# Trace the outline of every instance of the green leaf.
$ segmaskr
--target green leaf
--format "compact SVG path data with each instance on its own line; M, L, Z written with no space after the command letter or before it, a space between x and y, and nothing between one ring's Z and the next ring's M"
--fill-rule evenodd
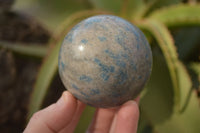
M94 6L95 8L100 9L101 9L113 12L118 14L120 12L121 8L121 6L122 0L89 0Z
M142 0L122 0L121 14L120 14L121 16L126 18L130 20L135 20L140 19L147 15L149 12L149 11L154 4L157 0L146 1Z
M199 16L200 10L200 4L189 5L187 4L181 4L177 5L171 6L156 10L149 15L148 18L155 19L167 25L168 26L172 27L183 26L188 26L195 25L200 26L200 14Z
M79 121L78 125L76 126L75 133L79 133L84 132L86 131L93 117L95 110L95 108L94 107L86 106L86 107L83 112Z
M140 106L141 114L143 114L143 118L147 120L146 124L147 123L152 126L154 127L155 124L163 123L165 121L170 118L173 113L174 101L173 102L174 94L172 83L167 65L163 55L161 52L157 50L157 47L156 47L152 49L153 51L153 67L151 76L149 82L148 81L146 92L142 98L141 97Z
M181 87L180 96L181 101L180 103L182 110L181 108L180 113L182 113L186 110L184 109L187 109L189 102L191 98L193 86L192 83L191 78L186 68L183 63L179 62L177 62L177 69L178 67L177 72L179 81L180 89Z
M194 90L191 90L192 85L190 79L190 78L184 66L179 62L177 66L178 66L178 73L179 81L181 85L181 92L180 94L183 99L187 99L188 95L190 95L190 97L188 101L188 105L183 113L174 113L171 118L163 123L162 123L155 125L155 130L162 133L199 133L200 129L199 122L200 124L200 109L198 101L196 94Z
M43 0L36 0L43 10L59 13L69 12L73 13L71 12L76 11L83 9L81 10L86 9L92 7L92 5L87 1L89 0L66 0L68 1L64 0L55 1ZM48 7L47 5L48 2Z
M183 112L177 113L172 110L173 100L172 102L173 95L173 91L170 86L171 82L166 63L163 59L162 55L161 55L155 50L153 50L153 56L154 61L152 75L148 84L147 85L147 91L144 96L141 100L140 105L141 109L141 113L145 122L149 125L154 127L154 131L160 133L199 133L200 129L199 125L200 121L200 109L197 97L195 91L191 90L192 85L191 80L187 71L184 66L181 62L177 62L177 70L179 82L181 89L180 95L181 99L181 106L185 108Z
M132 14L131 19L134 20L140 19L145 17L149 12L150 14L150 11L152 7L155 3L157 0L146 1L142 0L130 0L135 2L133 4L133 2L128 5L131 6L132 6L132 10L134 11L130 12ZM133 6L136 4L138 6Z
M49 53L44 60L39 72L38 75L31 97L29 107L28 118L30 118L34 112L35 112L40 109L46 94L47 94L48 89L54 76L57 71L58 65L58 55L61 43L63 39L67 33L72 27L83 19L88 17L94 15L105 13L105 12L94 10L86 10L88 11L84 11L73 14L65 20L63 24L60 26L55 34L55 40L53 40L51 48Z
M58 66L57 62L58 54L60 47L60 41L52 50L45 59L42 65L38 74L37 79L34 86L33 92L32 92L30 101L29 105L28 120L32 115L33 113L39 110L41 106L48 89L52 80L54 76L57 71L57 66Z
M140 114L138 126L137 133L153 133L152 130L153 128L151 124L147 118L146 119L146 114L144 114L144 112L141 108L140 110Z
M121 11L120 15L125 18L132 20L133 19L141 18L146 10L144 9L146 9L146 5L144 1L142 0L122 0L122 4Z
M197 92L200 93L200 63L198 62L193 62L189 64L188 69L190 71L190 75L192 79L193 83L193 88L199 91Z
M0 41L0 48L4 48L10 50L14 52L22 55L26 55L28 56L41 58L45 56L47 52L47 47L45 46L43 46L32 44L27 45L23 44L8 42L2 41L4 42Z
M156 10L156 9L168 6L177 4L182 2L182 0L154 0L154 1L150 9L149 10L149 11ZM147 0L147 3L152 2L152 0Z
M198 62L194 62L190 64L191 69L195 70L194 71L198 76L200 79L200 63Z
M164 51L161 45L168 45L171 43L162 43L165 41L159 40L165 37L164 31L159 30L161 25L157 22L153 23L157 25L153 25L150 29L151 22L147 21L148 22L139 22L138 26L152 33L158 42L164 56L163 58L155 49L154 47L153 52L154 56L153 57L154 62L153 65L152 75L149 82L147 86L147 91L141 100L141 112L146 116L144 116L154 128L154 132L169 133L179 133L177 132L186 133L198 133L200 130L198 124L200 121L200 109L198 104L198 100L196 96L194 91L191 90L192 85L191 80L185 67L179 60L176 60L174 64L171 56L172 56L171 50L165 46L164 48L168 50ZM178 113L173 111L172 107L175 102L172 101L173 97L177 97L176 93L179 93L179 104L178 108L180 112ZM176 76L177 84L179 88L178 92L172 90L173 86L170 85L174 82L171 72L173 70ZM169 58L174 65L173 69L169 69ZM158 28L156 34L155 27ZM167 51L171 54L166 54ZM171 40L169 39L162 39L165 40ZM162 36L157 35L161 34Z
M139 27L148 31L153 35L158 43L159 46L162 51L166 61L170 74L173 86L174 94L174 98L175 106L176 110L180 110L180 87L178 82L177 69L178 56L177 54L176 47L175 47L173 39L169 31L163 24L158 22L159 21L151 20L144 20L146 21L141 21L136 23Z

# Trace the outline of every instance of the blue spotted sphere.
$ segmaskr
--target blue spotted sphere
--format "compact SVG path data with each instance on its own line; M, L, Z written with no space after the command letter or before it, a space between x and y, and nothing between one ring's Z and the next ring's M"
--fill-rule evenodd
M60 49L59 58L59 72L61 79L68 91L72 93L76 98L85 103L92 106L97 107L105 108L119 106L127 101L135 98L141 92L150 76L152 64L152 53L148 42L145 36L138 28L127 21L119 17L110 15L98 15L86 19L82 21L74 27L71 30L66 36Z

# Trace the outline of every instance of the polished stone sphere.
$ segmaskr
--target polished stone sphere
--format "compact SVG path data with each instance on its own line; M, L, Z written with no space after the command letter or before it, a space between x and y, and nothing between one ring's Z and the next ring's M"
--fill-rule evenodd
M134 99L141 92L150 76L152 64L152 53L148 42L143 33L138 28L127 21L119 17L110 15L98 15L86 19L82 21L74 27L70 31L65 38L61 47L59 55L59 73L62 81L67 89L79 100L89 105L96 107L102 107L104 108L118 106L131 99Z

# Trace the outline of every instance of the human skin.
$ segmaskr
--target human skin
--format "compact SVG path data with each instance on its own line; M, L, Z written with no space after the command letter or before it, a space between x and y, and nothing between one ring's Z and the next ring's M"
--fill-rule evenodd
M65 91L57 102L51 105L46 108L35 113L31 118L25 130L24 129L24 133L73 133L76 126L85 107L85 104L76 99L72 94L67 91ZM129 133L135 133L137 132L137 128L139 116L138 99L134 101L132 100L131 100L118 107L106 109L101 108L97 108L92 121L86 133L120 133L124 132Z

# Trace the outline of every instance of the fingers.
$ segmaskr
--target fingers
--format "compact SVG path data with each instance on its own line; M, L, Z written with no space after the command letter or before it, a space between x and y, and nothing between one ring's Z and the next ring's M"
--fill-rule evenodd
M103 109L99 108L101 109L97 109L95 113L94 117L88 129L87 133L108 133L110 129L111 125L111 124L113 120L114 114L115 116L116 109Z
M53 104L50 106L34 114L26 128L24 132L25 133L34 133L38 132L49 133L53 133L61 131L64 127L70 123L76 111L77 107L77 101L69 92L65 91L62 96L57 102L58 103Z
M135 98L134 100L139 106L140 97L141 96L139 96Z
M129 101L122 105L119 109L117 113L114 118L111 129L111 131L109 132L114 133L123 133L121 132L130 133L135 133L137 132L137 128L139 116L139 109L137 103L135 101L131 100L132 101Z
M75 99L70 93L66 91L58 101L58 102L34 114L26 128L24 132L25 133L33 133L38 132L53 133L58 132L62 133L66 132L71 133L73 132L78 122L82 112L85 106L83 103ZM118 133L124 132L129 133L136 133L139 114L138 104L134 101L129 101L121 106L121 107L109 109L98 109L96 110L94 118L91 124L88 129L88 133L92 132L93 133L100 133L102 132L107 133L109 132L114 133Z
M77 125L81 115L85 107L85 104L79 101L78 102L77 108L72 120L71 120L70 124L63 129L62 129L60 133L73 133L76 126Z

